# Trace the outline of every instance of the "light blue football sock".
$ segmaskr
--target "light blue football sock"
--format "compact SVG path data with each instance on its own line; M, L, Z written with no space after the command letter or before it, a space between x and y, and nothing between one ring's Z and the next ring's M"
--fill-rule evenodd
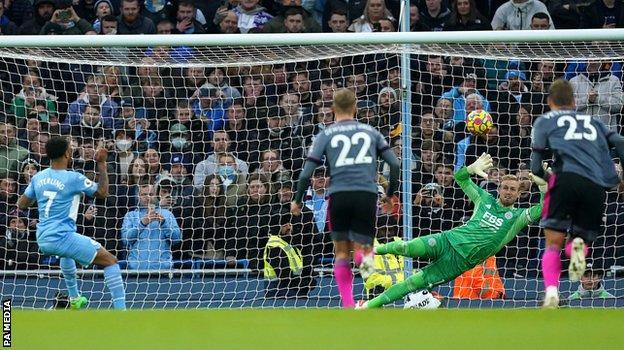
M67 290L70 298L77 298L80 296L77 283L77 277L76 270L77 272L76 264L74 260L70 258L60 257L60 266L62 274L63 274Z
M124 310L126 309L125 298L125 291L120 269L119 264L115 264L106 267L103 269L104 271L105 282L111 294L113 305L115 309Z

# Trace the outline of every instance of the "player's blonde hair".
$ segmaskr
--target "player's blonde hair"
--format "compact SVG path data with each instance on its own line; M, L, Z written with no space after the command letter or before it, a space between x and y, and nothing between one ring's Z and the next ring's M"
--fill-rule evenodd
M563 79L556 79L552 84L549 89L549 94L548 98L554 105L559 106L574 106L575 102L574 95L574 90L571 83Z
M335 114L349 114L354 112L356 103L357 102L355 93L348 89L344 88L335 92L333 96L333 109Z
M505 174L507 175L503 175L500 179L500 183L501 183L505 181L514 181L519 182L519 180L517 176L512 174Z

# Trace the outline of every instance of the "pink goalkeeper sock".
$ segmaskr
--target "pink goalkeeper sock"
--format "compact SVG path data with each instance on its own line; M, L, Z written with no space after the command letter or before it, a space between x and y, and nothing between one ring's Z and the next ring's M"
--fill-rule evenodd
M338 287L341 299L342 307L345 308L353 308L355 305L353 294L353 277L349 260L337 259L334 264L334 274Z
M559 284L559 280L561 271L561 267L560 250L556 248L547 248L542 257L542 271L545 287L553 286L558 288Z
M565 254L568 259L571 255L572 249L572 241L569 240L566 244L565 247ZM586 245L584 248L584 254L587 258L588 255L589 247Z

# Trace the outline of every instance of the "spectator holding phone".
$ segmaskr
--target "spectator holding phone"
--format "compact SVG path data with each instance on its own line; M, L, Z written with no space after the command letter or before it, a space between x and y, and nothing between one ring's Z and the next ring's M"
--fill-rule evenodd
M171 244L181 241L181 231L173 214L168 210L156 205L152 185L141 185L139 189L139 208L127 213L124 218L121 233L121 238L128 250L128 265L130 269L171 269L172 263Z
M69 35L97 34L89 22L79 17L74 9L70 0L61 0L49 21L44 25L39 34L44 35L54 34Z

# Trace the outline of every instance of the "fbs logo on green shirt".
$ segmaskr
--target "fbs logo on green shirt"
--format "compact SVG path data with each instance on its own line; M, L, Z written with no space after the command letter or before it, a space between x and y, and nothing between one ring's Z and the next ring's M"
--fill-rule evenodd
M496 230L500 229L503 224L504 220L486 211L483 215L482 220L481 218L480 222L483 226L487 226L492 228Z

